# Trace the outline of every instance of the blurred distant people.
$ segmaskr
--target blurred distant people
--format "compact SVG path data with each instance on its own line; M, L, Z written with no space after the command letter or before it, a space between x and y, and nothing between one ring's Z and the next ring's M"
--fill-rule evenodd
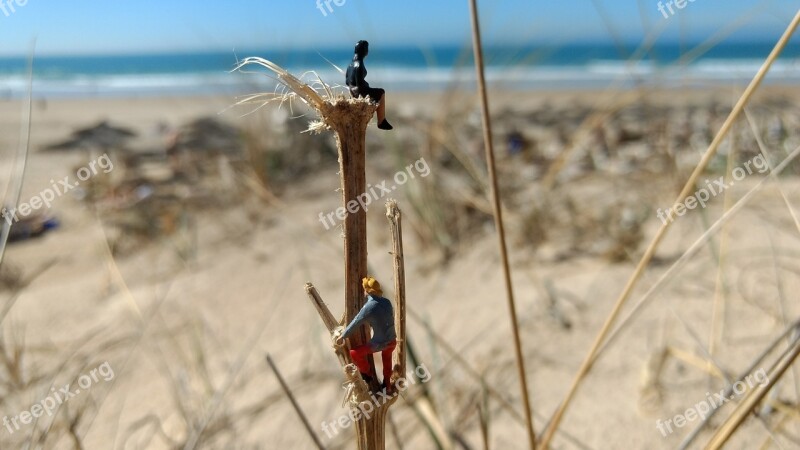
M513 129L506 135L507 150L509 156L514 156L522 154L525 150L527 146L527 142L524 136L517 129Z

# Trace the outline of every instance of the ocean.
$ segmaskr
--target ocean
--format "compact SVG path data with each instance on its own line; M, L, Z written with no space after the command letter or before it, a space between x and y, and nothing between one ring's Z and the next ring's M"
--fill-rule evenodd
M523 90L567 90L650 86L658 88L693 87L748 83L775 44L766 43L722 43L688 61L695 45L658 44L632 61L631 54L637 54L635 44L620 48L610 44L601 45L579 44L519 47L505 46L487 47L485 53L487 78L492 87ZM345 69L352 55L352 48L312 50L262 50L173 54L85 56L39 56L34 61L34 96L41 98L166 95L241 94L274 90L276 82L265 73L230 73L238 58L258 56L268 59L309 80L315 80L318 74L327 84L336 85L343 83L343 77L330 63ZM475 80L471 48L450 46L429 48L374 48L366 61L370 84L396 91L432 91L459 88L473 88ZM27 82L25 58L0 58L0 98L16 98L25 95ZM766 83L793 84L800 82L800 43L790 43L771 70Z

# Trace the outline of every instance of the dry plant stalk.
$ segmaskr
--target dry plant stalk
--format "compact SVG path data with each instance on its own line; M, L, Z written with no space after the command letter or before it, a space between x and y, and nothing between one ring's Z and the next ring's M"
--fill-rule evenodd
M764 348L764 349L736 379L736 381L744 380L746 376L754 372L773 351L778 348L781 343L790 336L800 331L800 318L787 327L782 333L773 339L771 343ZM678 450L686 450L700 434L720 409L713 409L695 428L694 430L685 437L678 448ZM733 389L733 384L730 384L725 390L724 396L729 397Z
M791 347L786 350L772 369L768 377L768 383L764 385L760 384L748 394L742 402L738 404L736 408L731 415L718 429L715 434L706 446L705 450L717 450L723 447L730 437L753 411L759 403L774 386L797 359L800 354L800 339L795 339Z
M366 129L378 106L367 98L347 99L341 95L334 95L330 87L318 79L317 85L325 92L322 96L315 89L276 64L261 58L247 58L237 65L235 71L252 64L264 67L275 73L284 89L281 93L251 95L236 104L258 102L262 106L275 101L285 102L299 99L316 111L320 120L309 127L313 131L329 130L334 131L338 150L343 207L348 211L347 205L358 200L358 196L366 192L365 169ZM315 288L309 283L304 287L329 332L352 321L365 303L361 281L367 274L367 232L366 211L360 207L356 213L348 213L343 223L345 284L344 301L344 316L341 321L336 321ZM396 299L395 317L398 346L394 355L392 379L396 379L405 375L405 301L404 270L400 223L401 212L394 201L386 205L392 234ZM381 450L385 448L385 419L389 408L398 397L394 396L381 405L373 405L374 410L370 415L356 414L355 428L359 450ZM357 410L362 403L372 403L372 392L377 386L368 386L351 360L347 345L333 348L342 366L349 389L346 401L351 409ZM363 326L350 337L350 343L357 346L366 343L368 336ZM370 356L370 370L374 373L374 365Z
M389 200L386 205L386 215L389 220L392 239L392 248L395 290L395 324L398 344L393 356L392 384L405 374L406 367L405 346L406 339L405 326L405 277L401 228L401 213L394 200ZM358 450L381 450L385 448L385 423L388 410L398 397L393 395L388 401L379 405L373 404L370 408L375 410L367 417L358 413L356 424ZM343 369L348 387L348 396L346 400L350 407L357 410L361 404L373 402L372 395L372 387L368 386L362 378L357 368L350 359L346 340L345 345L333 348ZM305 289L330 334L338 327L348 323L352 317L345 316L341 322L337 322L317 291L311 283L307 283ZM346 297L346 307L350 307L362 298L360 294L356 297ZM357 307L354 316L361 307Z
M393 371L396 376L403 376L406 372L406 348L405 344L406 328L405 277L402 235L401 213L394 199L389 199L386 203L386 216L390 223L394 276L395 302L396 306L395 321L395 326L397 337L397 344L396 349L393 355Z
M489 104L484 71L483 53L477 4L476 0L469 0L471 17L475 65L481 104L484 146L491 189L494 222L498 233L498 243L503 271L506 296L510 316L518 375L523 403L529 444L532 450L536 447L536 437L534 427L525 367L514 296L511 274L507 249L499 188L497 180Z
M266 360L276 377L283 391L291 403L302 422L308 433L314 442L318 449L322 450L326 449L321 442L311 426L305 414L284 379L278 368L272 359L270 354L266 354Z

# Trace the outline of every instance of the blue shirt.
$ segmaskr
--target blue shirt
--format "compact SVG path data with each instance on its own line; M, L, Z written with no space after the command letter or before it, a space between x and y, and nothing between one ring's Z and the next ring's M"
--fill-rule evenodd
M373 352L381 351L392 341L396 339L394 321L393 306L389 300L380 296L368 295L367 301L343 332L342 337L346 338L356 330L362 323L367 322L371 328L373 334L369 344Z

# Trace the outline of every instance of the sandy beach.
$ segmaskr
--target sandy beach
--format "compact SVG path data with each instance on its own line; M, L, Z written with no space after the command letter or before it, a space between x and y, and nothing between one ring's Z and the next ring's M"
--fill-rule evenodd
M166 449L185 441L209 404L216 406L202 439L209 448L234 434L242 448L313 448L306 433L263 358L271 354L327 447L351 448L352 428L329 434L320 427L343 415L340 370L329 352L330 339L302 289L311 279L337 318L342 314L342 238L338 227L325 228L318 219L341 205L332 135L300 135L309 119L268 108L247 116L248 108L227 109L235 99L217 96L36 100L32 108L30 151L21 198L29 199L106 153L114 169L94 174L85 185L57 197L46 212L58 218L60 226L40 237L11 243L5 254L3 288L12 298L0 350L11 356L18 347L24 356L26 387L3 392L2 415L15 416L50 395L50 385L65 385L107 362L114 375L99 378L60 409L53 426L68 436L70 420L78 424L85 448ZM645 93L588 92L495 92L491 97L518 312L537 430L552 414L645 247L661 224L656 210L671 208L679 189L739 95L736 89ZM674 448L699 421L662 433L657 426L725 387L719 371L729 377L742 371L800 311L796 299L800 250L792 207L800 202L799 164L790 164L779 178L760 184L768 174L757 169L707 200L707 206L679 215L625 311L648 295L648 303L602 354L556 435L557 449ZM430 170L392 191L404 213L409 339L429 381L412 386L391 412L406 448L434 448L417 409L425 395L436 400L438 416L451 435L476 445L481 439L477 407L487 401L493 448L522 448L521 406L490 206L484 188L478 111L474 95L404 94L391 97L389 111L399 132L386 136L371 126L367 138L367 179L370 184L396 180L397 171L422 159ZM800 144L796 125L798 88L767 86L748 110L774 168ZM177 171L175 160L188 133L183 126L199 118L211 118L239 131L241 150L196 156L191 170ZM383 205L388 196L377 198L368 211L370 271L391 287L390 241ZM45 150L77 130L103 121L137 134L123 146ZM707 178L724 177L729 153L735 149L730 168L741 167L761 154L747 120L738 121L734 147L726 143ZM0 103L0 140L3 180L8 183L21 124L19 101ZM682 262L679 258L735 203L753 189L758 189L731 221ZM760 448L764 425L753 419L735 434L728 448ZM37 423L0 431L0 448L19 448L31 429L52 421L46 414ZM790 378L774 393L774 405L786 404L796 388ZM146 229L126 215L128 211L151 211L146 201L156 198ZM708 339L713 339L715 369L704 364ZM476 373L511 406L481 389ZM720 297L726 305L717 319L710 314ZM72 448L67 438L44 448ZM552 173L555 178L549 191L540 182ZM724 406L722 417L731 411L738 397ZM602 117L598 126L587 126L593 116ZM279 142L285 149L264 151Z

